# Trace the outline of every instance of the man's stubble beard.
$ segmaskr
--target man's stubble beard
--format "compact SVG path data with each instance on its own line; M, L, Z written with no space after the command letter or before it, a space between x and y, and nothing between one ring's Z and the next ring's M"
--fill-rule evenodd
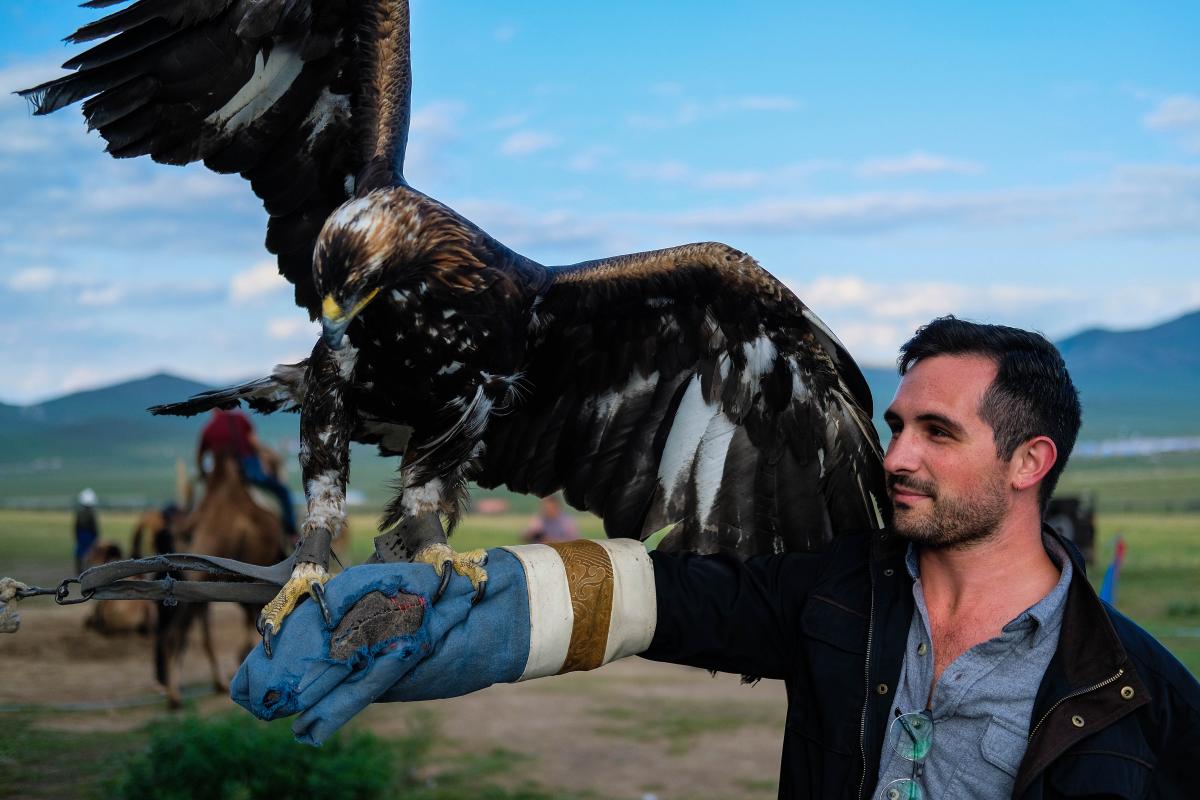
M1009 502L1002 481L989 482L968 498L947 497L939 494L935 484L913 480L894 480L892 475L889 481L930 495L932 508L928 514L920 516L915 509L893 508L893 528L901 537L925 547L940 549L965 549L985 541L996 533L1009 510Z

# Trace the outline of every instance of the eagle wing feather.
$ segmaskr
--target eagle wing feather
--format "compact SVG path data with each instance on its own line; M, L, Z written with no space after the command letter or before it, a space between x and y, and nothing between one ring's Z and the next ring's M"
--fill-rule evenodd
M19 93L31 101L37 114L47 114L81 100L89 127L98 130L114 157L149 156L160 163L185 164L199 161L218 173L239 173L248 180L269 214L266 248L278 257L280 273L295 286L295 300L315 318L320 307L311 270L315 240L328 216L351 196L379 186L403 184L403 161L409 121L410 83L407 3L392 0L364 3L336 0L92 0L87 7L102 8L129 3L67 36L68 43L105 40L65 62L71 73Z
M477 480L485 487L503 484L516 491L544 495L563 489L567 502L602 516L608 535L644 538L666 527L675 526L663 546L702 552L726 550L742 554L819 549L840 532L879 527L884 503L881 448L870 420L871 399L861 372L837 340L788 289L745 254L711 242L558 268L536 306L526 378L531 394L519 408L490 422Z

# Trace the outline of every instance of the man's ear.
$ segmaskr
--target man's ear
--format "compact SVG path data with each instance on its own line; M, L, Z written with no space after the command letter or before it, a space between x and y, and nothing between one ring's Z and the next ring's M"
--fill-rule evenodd
M1053 441L1048 436L1037 436L1021 444L1014 452L1010 464L1010 477L1013 489L1020 491L1036 486L1057 462L1057 449Z

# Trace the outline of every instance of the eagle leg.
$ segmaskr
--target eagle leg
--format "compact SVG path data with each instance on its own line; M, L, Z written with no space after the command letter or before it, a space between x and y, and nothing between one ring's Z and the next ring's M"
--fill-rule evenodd
M305 381L308 388L301 407L301 467L307 501L307 512L292 574L280 591L261 611L258 626L263 638L264 651L270 658L272 640L279 632L285 619L307 594L316 602L326 626L332 622L323 587L330 578L328 564L332 539L342 533L348 525L345 496L349 467L350 411L347 407L346 377L352 370L356 354L353 348L331 349L320 339L309 360Z
M376 558L381 561L407 560L412 562L429 564L441 580L432 600L436 603L446 590L453 572L468 578L476 591L472 604L482 599L487 584L486 561L486 550L479 550L457 553L446 544L446 535L438 512L427 508L405 517L390 531L376 538Z

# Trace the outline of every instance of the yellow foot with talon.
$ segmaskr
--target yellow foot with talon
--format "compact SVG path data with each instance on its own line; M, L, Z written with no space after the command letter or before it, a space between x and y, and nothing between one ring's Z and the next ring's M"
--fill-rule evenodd
M486 550L480 549L458 553L444 543L434 543L425 546L416 552L411 560L416 563L425 563L431 565L442 581L432 600L436 603L441 597L449 581L450 573L446 566L452 567L454 572L469 579L475 591L472 601L473 605L481 600L485 592L488 578L484 566L487 560Z
M277 595L260 612L258 627L262 636L264 651L269 659L272 655L273 639L281 629L284 618L290 614L305 595L310 595L317 603L326 625L331 625L331 616L325 599L323 586L331 577L325 569L314 563L300 562L294 569L290 578Z

